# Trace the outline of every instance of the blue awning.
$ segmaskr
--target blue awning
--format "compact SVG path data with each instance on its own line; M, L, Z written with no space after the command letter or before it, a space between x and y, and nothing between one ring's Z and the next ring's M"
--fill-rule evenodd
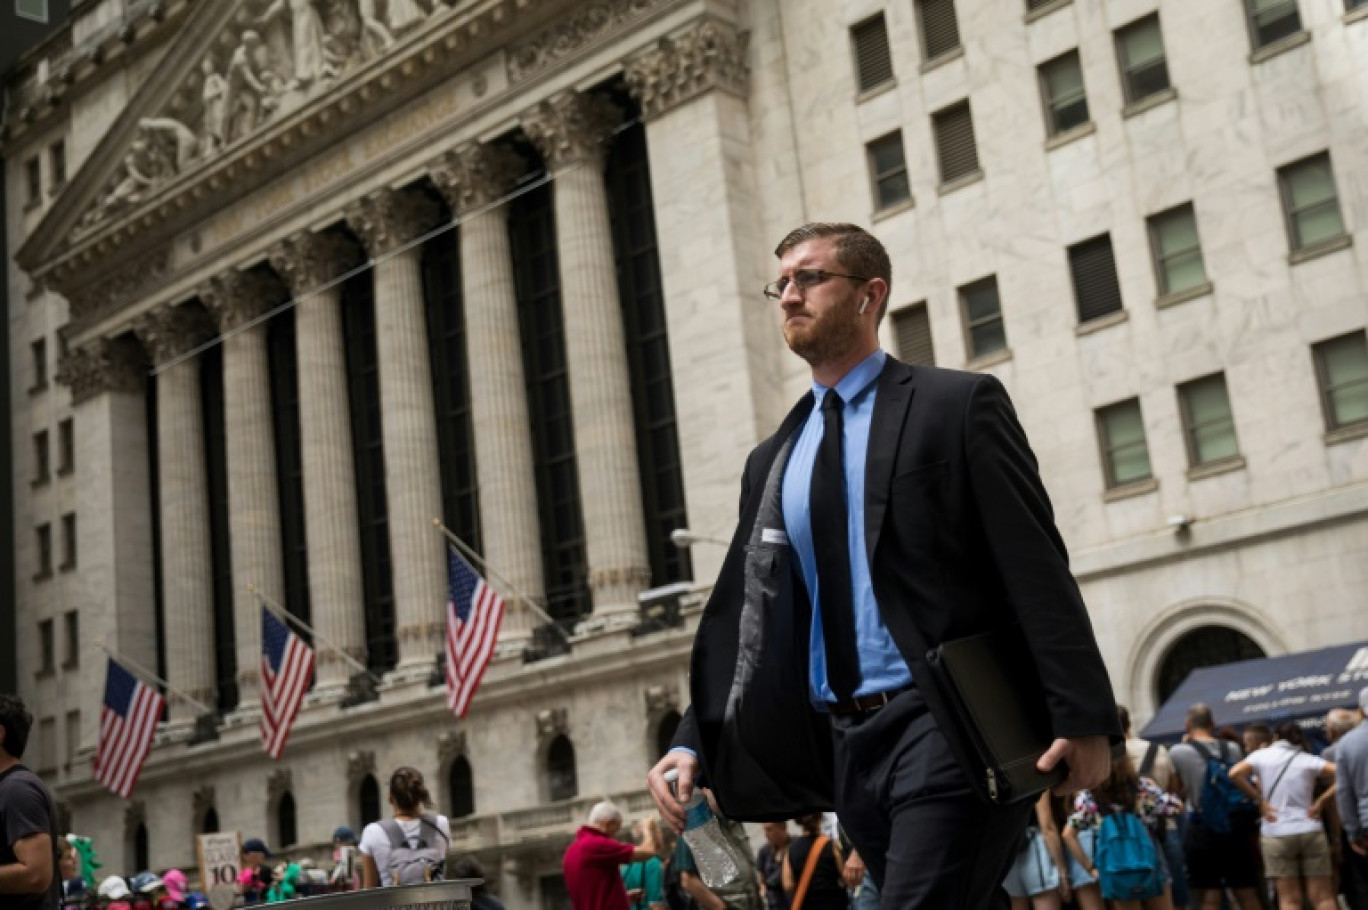
M1217 727L1229 725L1238 729L1257 721L1273 724L1289 719L1303 722L1303 726L1318 726L1329 708L1357 706L1359 693L1368 683L1368 641L1269 658L1250 660L1193 670L1139 735L1143 738L1163 742L1176 742L1185 732L1186 711L1193 703L1206 703L1212 710Z

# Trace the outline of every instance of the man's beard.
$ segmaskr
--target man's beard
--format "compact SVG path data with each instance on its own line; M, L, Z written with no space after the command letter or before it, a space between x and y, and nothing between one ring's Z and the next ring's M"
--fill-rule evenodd
M859 338L858 323L852 313L843 308L830 310L820 318L804 311L809 318L806 325L793 325L786 320L783 329L785 339L791 350L815 368L840 359L856 346Z

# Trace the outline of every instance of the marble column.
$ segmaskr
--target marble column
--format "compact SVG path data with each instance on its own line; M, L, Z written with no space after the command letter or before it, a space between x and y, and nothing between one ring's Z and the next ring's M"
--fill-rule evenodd
M284 599L281 525L266 324L248 325L282 298L277 285L268 275L231 270L211 278L199 291L199 298L216 321L223 340L225 430L235 639L239 693L238 713L259 711L261 606L250 590L253 585L278 603Z
M430 166L430 175L462 222L459 237L468 375L482 530L482 556L518 592L544 606L544 579L530 426L506 206L487 207L510 189L515 178L526 171L526 163L511 151L495 146L473 144L448 152ZM493 582L510 604L500 631L501 640L525 640L540 620L519 603L497 578Z
M521 123L554 172L554 204L569 378L589 575L595 617L610 625L634 621L638 608L636 595L650 582L629 374L603 170L608 138L621 113L604 99L577 93L564 93L524 114Z
M645 117L661 276L669 339L687 512L694 532L727 538L736 520L736 481L749 450L775 427L788 406L780 379L778 352L784 351L775 311L760 295L760 287L774 275L766 266L778 236L766 236L760 219L750 116L745 100L748 76L744 40L731 26L715 18L704 18L661 40L626 62L625 78ZM691 553L696 580L710 584L719 568L726 548L700 544Z
M396 625L401 673L417 673L431 666L443 648L446 598L446 543L431 522L443 512L437 428L421 268L422 246L409 244L439 223L440 207L435 199L417 190L385 190L370 194L347 207L345 217L374 260L377 350Z
M147 667L157 666L154 562L146 390L148 362L136 339L126 336L113 340L100 338L73 349L60 365L55 379L70 388L73 418L76 501L80 504L78 593L75 597L84 640L98 639ZM82 659L79 686L83 692L102 692L106 667L102 660ZM81 747L95 747L99 710L81 711Z
M159 371L156 382L158 471L166 669L168 683L210 707L215 704L216 668L214 641L214 606L209 497L199 358L191 357ZM190 306L165 306L138 317L133 328L156 365L165 364L185 354L214 335L213 325L202 309ZM178 703L174 695L168 695L177 727L199 712Z
M324 640L364 664L366 657L366 633L361 551L347 373L339 287L317 290L355 264L361 252L341 234L305 232L287 238L269 251L270 264L296 297L296 348L305 521L312 625ZM315 695L326 697L341 696L354 669L328 646L317 648Z

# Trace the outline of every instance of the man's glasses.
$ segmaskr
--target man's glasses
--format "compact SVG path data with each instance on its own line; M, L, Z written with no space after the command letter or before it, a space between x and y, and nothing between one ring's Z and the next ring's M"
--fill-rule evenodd
M794 271L790 277L783 277L764 286L763 292L766 297L775 300L781 299L791 284L796 288L800 295L832 278L845 278L861 282L871 280L867 277L828 272L818 269L799 269Z

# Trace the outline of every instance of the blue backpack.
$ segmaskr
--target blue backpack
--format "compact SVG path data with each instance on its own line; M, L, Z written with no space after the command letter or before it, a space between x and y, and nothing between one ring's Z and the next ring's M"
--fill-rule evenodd
M1229 770L1235 764L1226 758L1224 744L1218 746L1219 752L1214 752L1201 742L1189 741L1190 745L1204 757L1206 763L1202 793L1197 811L1201 824L1210 831L1223 834L1231 831L1231 815L1246 816L1257 811L1256 805L1243 791L1239 790L1229 776Z
M1094 849L1094 863L1098 871L1103 897L1108 900L1122 901L1147 899L1159 896L1164 890L1164 880L1155 844L1141 820L1132 812L1116 809L1104 815L1097 837Z

